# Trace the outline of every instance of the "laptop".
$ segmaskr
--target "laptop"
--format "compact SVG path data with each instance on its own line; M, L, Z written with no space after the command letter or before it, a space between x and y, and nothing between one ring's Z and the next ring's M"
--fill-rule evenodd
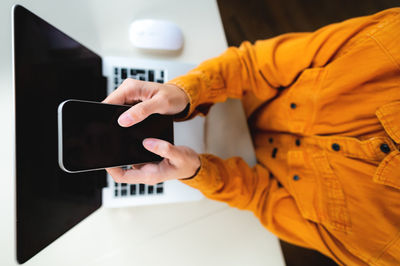
M202 194L178 181L168 181L151 186L143 184L117 184L104 170L73 174L62 171L58 165L57 106L66 99L75 99L101 102L110 93L117 88L122 81L127 78L163 83L190 70L195 65L175 62L118 57L102 57L20 5L15 5L12 10L15 119L15 162L16 184L16 222L17 262L24 263L85 218L102 206L112 208L199 200L203 198ZM204 119L199 117L189 121L174 123L174 145L187 145L199 153L204 152Z

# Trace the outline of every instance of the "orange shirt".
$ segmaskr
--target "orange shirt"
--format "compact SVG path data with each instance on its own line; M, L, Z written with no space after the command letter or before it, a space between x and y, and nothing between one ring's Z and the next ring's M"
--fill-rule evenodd
M400 8L394 8L369 16L352 19L325 27L313 33L299 33L287 34L252 44L245 42L238 48L231 47L219 57L206 61L186 75L170 81L185 89L190 99L190 117L199 113L206 114L212 103L224 101L228 97L241 98L247 115L258 162L252 169L240 158L221 159L209 154L201 154L202 167L195 178L183 182L200 190L209 198L226 202L231 206L252 211L266 228L284 240L302 246L315 249L344 265L400 265Z

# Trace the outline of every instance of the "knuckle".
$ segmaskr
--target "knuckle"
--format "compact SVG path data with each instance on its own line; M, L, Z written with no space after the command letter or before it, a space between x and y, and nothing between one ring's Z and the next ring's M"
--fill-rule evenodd
M122 82L126 84L123 84L127 87L125 88L137 88L141 86L139 86L140 82L141 81L132 78L128 78L126 79Z
M130 78L126 78L122 83L122 84L127 85L129 86L134 84L134 79Z
M128 178L127 180L126 172L121 173L123 174L114 174L114 176L111 175L111 176L116 183L128 183Z
M163 147L162 147L165 152L165 153L169 154L173 152L173 145L167 142L165 142L164 144L163 142Z
M160 89L156 92L158 92L157 94L157 98L161 99L165 99L168 98L168 94L165 90L161 89Z
M184 164L185 163L195 161L195 160L197 157L197 153L194 152L194 151L187 147L183 146L179 146L179 150L180 150L179 156L177 156L177 158L180 162Z
M152 186L156 185L158 182L155 182L157 181L153 178L152 178L148 180L148 184Z
M121 178L116 176L112 176L113 180L117 183L122 183L122 182Z
M154 177L150 176L146 176L143 180L144 183L150 185L154 185Z
M174 158L174 162L175 164L180 166L185 165L186 161L183 157L179 156L177 156Z
M180 147L185 155L188 156L192 156L193 158L193 155L197 155L197 153L190 148L185 146L180 146Z
M173 100L169 98L166 98L163 104L163 107L167 109L165 110L170 110L174 105Z
M146 116L146 111L144 107L142 106L138 106L135 111L135 113L137 116L142 117Z
M161 105L160 107L166 111L167 111L173 107L174 107L174 100L170 97L166 93L162 92L159 97Z

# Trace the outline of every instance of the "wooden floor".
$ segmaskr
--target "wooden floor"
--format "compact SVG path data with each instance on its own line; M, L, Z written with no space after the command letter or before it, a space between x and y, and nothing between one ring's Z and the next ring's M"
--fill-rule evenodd
M296 32L313 31L325 25L344 20L348 18L372 14L382 10L400 5L400 0L287 0L217 0L228 43L231 46L238 46L242 41L247 40L253 42L260 39L266 39L281 34L289 32ZM315 265L322 266L336 265L334 262L315 251L301 248L281 241L281 245L287 266L311 266Z
M328 24L341 21L348 18L371 14L395 6L400 6L400 0L296 0L217 0L224 27L225 32L229 45L239 45L242 41L247 40L253 42L256 40L269 38L284 33L291 32L312 31Z

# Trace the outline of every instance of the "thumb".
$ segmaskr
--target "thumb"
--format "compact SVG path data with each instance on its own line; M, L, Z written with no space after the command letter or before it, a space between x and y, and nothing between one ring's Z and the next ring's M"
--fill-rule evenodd
M122 114L120 116L118 119L118 123L122 126L124 127L128 127L140 122L146 118L150 115L157 112L159 109L159 105L157 100L153 98L148 100L138 103L132 107Z
M164 158L166 158L172 160L176 159L179 155L179 151L177 147L166 141L158 139L152 138L148 138L143 141L143 146L148 150Z

